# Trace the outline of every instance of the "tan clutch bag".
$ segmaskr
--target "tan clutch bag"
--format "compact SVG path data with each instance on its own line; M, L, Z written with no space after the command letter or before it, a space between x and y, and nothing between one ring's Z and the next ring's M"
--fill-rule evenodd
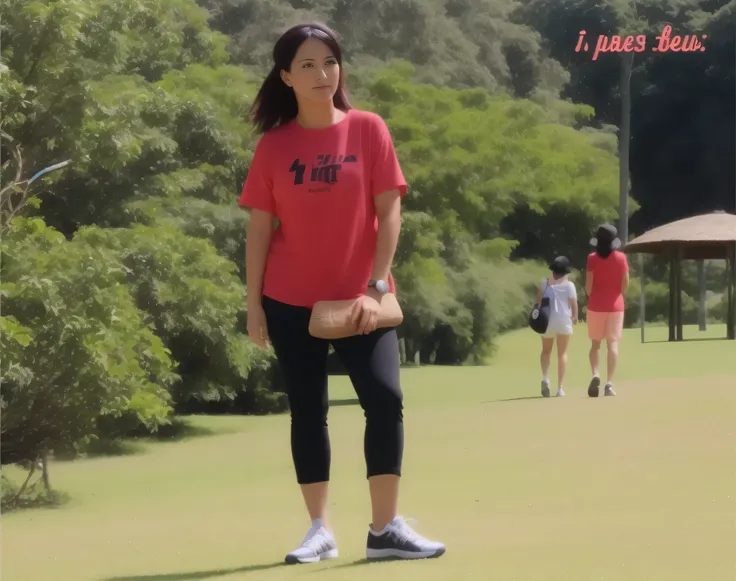
M327 301L316 302L312 310L309 326L309 331L311 335L317 338L332 340L344 338L357 335L357 327L352 324L350 320L352 308L356 300ZM396 327L403 322L403 313L394 293L386 293L381 299L377 324L377 328L389 328Z

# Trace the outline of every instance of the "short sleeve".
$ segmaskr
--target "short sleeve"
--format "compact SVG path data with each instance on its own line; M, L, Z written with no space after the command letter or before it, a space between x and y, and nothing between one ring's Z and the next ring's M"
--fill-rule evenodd
M577 301L577 292L575 284L571 281L568 281L568 290L569 298L574 300Z
M266 149L266 145L263 136L257 146L249 168L245 183L239 201L239 205L250 208L264 211L273 214L277 213L273 194L273 181L269 166L269 161Z
M372 159L370 165L371 170L370 183L370 193L374 196L390 190L398 189L401 197L405 196L407 189L407 185L397 157L391 136L388 127L381 117L374 115L373 120L373 129L371 133L371 141L370 149Z
M627 256L622 252L620 252L621 270L622 274L624 274L629 272L629 266Z

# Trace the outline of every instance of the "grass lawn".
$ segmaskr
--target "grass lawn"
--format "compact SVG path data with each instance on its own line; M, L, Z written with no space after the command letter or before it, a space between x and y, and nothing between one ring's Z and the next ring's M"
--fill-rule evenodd
M229 581L258 579L403 580L596 581L733 581L736 576L736 342L703 340L666 344L666 328L647 329L648 344L640 345L638 329L625 332L616 398L587 399L587 343L582 326L572 341L566 399L539 398L538 338L526 330L504 336L490 367L406 369L403 373L406 409L406 448L401 512L418 520L418 531L446 542L449 552L437 561L367 564L362 561L370 514L362 453L362 415L346 378L331 379L331 429L333 449L332 517L341 551L340 559L318 565L282 567L283 555L299 543L308 525L292 471L287 416L206 418L191 420L215 434L171 443L143 445L142 454L52 464L51 483L73 496L64 508L10 513L2 518L3 581ZM723 325L705 334L714 338L726 335ZM701 336L696 329L687 329L685 338Z

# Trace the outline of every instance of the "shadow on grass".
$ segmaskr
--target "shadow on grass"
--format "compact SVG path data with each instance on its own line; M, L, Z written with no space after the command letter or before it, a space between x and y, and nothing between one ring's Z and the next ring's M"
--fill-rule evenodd
M373 562L366 558L361 559L346 563L343 563L329 567L329 569L344 569L358 566L367 565L377 565L383 562L390 562L392 559L385 559L381 561L377 561ZM311 572L317 573L319 570L315 569L315 570Z
M521 401L528 400L545 399L540 394L536 396L527 396L512 398L501 399L495 400L488 400L480 403L496 403L500 402Z
M222 434L223 432L210 429L200 425L195 425L187 419L183 418L175 418L170 425L161 427L156 434L145 435L145 439L156 441L177 441L189 438L202 437Z
M103 581L199 581L211 579L239 573L250 573L269 570L287 565L283 562L276 563L253 565L234 568L176 573L170 573L135 576L120 576L107 578Z
M127 456L142 453L144 450L142 443L136 440L118 439L103 439L99 440L95 440L87 444L84 450L85 455L90 458ZM69 460L74 457L68 457L64 455L59 455L58 460Z
M377 567L384 563L394 563L399 561L406 562L406 560L399 557L388 557L373 561L366 558L359 559L354 561L328 567L328 569L345 569L367 565L371 565ZM315 569L311 572L316 573L323 571L322 569ZM435 559L424 559L416 561L430 561Z
M699 342L722 341L726 341L730 340L724 336L722 337L698 337L684 338L678 341L669 341L668 339L652 340L646 340L645 338L644 344L676 343Z
M215 431L205 427L194 424L186 418L176 417L170 425L163 426L154 434L143 432L134 432L118 438L94 440L87 444L84 450L85 455L91 458L117 456L127 456L141 453L145 451L145 444L167 442L175 442L187 439L223 434L223 431ZM61 455L59 459L67 459Z
M348 406L359 405L359 400L356 398L351 398L351 399L329 400L329 407L335 407Z

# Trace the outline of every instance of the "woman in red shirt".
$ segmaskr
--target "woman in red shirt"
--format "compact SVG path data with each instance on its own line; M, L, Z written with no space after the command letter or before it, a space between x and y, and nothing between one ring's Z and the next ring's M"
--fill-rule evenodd
M332 31L320 25L298 25L285 32L273 49L274 66L257 93L251 114L260 137L239 202L251 209L246 248L246 277L248 296L248 335L261 348L272 343L285 380L291 415L291 449L297 477L312 524L300 547L286 556L287 563L307 563L337 557L337 545L326 516L331 454L328 432L327 356L330 342L347 370L366 416L365 453L373 516L367 539L366 557L415 559L441 556L445 545L422 538L397 513L404 436L398 341L396 329L375 329L382 294L396 289L390 271L400 232L400 200L407 188L387 126L377 114L352 109L344 85L341 51ZM329 342L309 335L310 311L317 301L356 299L356 336Z
M588 335L592 342L589 357L593 377L589 385L588 392L589 397L598 397L600 384L599 363L599 354L601 343L605 338L607 345L607 379L604 392L605 396L615 396L613 380L618 360L618 344L622 335L624 316L624 293L629 283L629 268L626 255L617 250L621 245L616 229L613 225L604 224L599 227L595 238L591 239L591 245L595 247L595 251L589 255L587 260L585 290L588 296L587 315Z

